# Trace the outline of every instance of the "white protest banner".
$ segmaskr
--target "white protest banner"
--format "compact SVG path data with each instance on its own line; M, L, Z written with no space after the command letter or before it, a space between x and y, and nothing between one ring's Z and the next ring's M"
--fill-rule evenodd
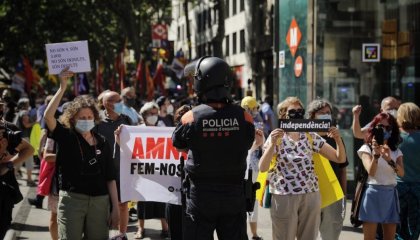
M58 43L46 44L46 51L48 66L48 70L50 75L55 74L59 74L65 67L69 66L71 71L78 73L81 72L91 72L90 60L87 41L75 41L73 42L68 42Z
M179 153L172 145L172 140L171 138L174 127L159 127L127 126L123 125L120 137L120 174L121 202L132 200L137 201L152 201L176 204L181 205L181 196L180 192L181 188L181 169L180 160L181 154L186 160L186 153Z

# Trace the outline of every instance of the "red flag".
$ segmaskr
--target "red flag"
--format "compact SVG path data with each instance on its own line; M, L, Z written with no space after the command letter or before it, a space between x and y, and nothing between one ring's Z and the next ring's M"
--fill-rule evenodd
M96 62L96 77L95 86L96 94L98 94L99 95L102 91L102 86L103 78L102 74L103 68L102 70L102 65L98 59Z
M26 80L25 83L25 91L29 94L31 90L34 79L32 68L29 59L26 57L25 56L23 60L24 70L24 75Z
M120 63L119 76L120 86L120 90L124 89L125 87L125 83L124 81L126 72L125 68L124 57L124 52L121 52L120 55L119 60L120 58Z
M153 79L150 74L149 66L146 63L145 68L146 81L147 87L147 99L148 101L152 101L154 98L154 90L155 90L154 86Z
M142 94L143 85L144 77L144 62L142 58L141 60L139 60L136 71L136 81L137 79L136 85L138 85L139 93Z
M163 64L159 64L156 69L155 74L153 78L153 81L155 85L159 87L162 94L162 95L167 96L166 90L164 86L165 78L165 76L163 70Z

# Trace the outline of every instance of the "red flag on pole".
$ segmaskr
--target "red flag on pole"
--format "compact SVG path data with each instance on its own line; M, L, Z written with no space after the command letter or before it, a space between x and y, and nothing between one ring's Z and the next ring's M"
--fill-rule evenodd
M102 83L103 79L102 74L102 68L101 64L99 60L96 60L96 77L95 86L96 94L99 95L102 91Z
M33 81L34 79L32 68L29 60L28 57L24 57L23 61L24 69L24 75L26 80L25 83L25 91L29 94L31 90Z
M154 98L154 90L155 90L154 86L153 79L150 74L149 66L146 63L145 65L145 73L147 88L147 99L148 101L152 101Z
M160 63L157 67L155 74L153 78L153 83L154 81L155 86L158 86L162 94L162 95L167 96L166 90L164 86L165 80L165 78L163 64Z

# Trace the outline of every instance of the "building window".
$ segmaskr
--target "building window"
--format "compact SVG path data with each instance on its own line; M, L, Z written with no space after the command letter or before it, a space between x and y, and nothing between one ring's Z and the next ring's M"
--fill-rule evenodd
M229 35L226 35L225 38L225 56L229 56L230 50L229 45L230 47L230 40Z
M201 18L202 14L200 13L198 13L197 16L197 32L201 32L202 30L202 16Z
M201 18L202 16L202 26L203 30L205 30L207 26L206 27L207 23L207 10L204 10L202 13Z
M181 29L179 25L177 28L177 40L180 41L181 31Z
M245 32L246 31L242 30L240 32L240 52L245 52Z
M240 12L244 11L245 3L244 5L244 0L240 0Z
M213 23L216 24L218 20L218 11L216 7L213 8L213 14L214 12L213 17Z
M208 22L207 20L208 24L208 27L211 28L212 24L212 20L211 22L212 18L212 13L211 9L208 9L207 12Z
M237 53L237 33L233 33L232 40L232 53L233 55Z
M237 11L237 0L232 0L232 16L236 15Z
M226 3L225 11L226 9L225 16L227 18L229 18L230 12L230 0L226 0L225 5Z

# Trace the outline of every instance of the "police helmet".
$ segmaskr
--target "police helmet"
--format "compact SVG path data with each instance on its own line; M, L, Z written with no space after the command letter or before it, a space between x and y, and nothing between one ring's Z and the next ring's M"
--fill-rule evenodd
M199 59L196 64L194 76L194 89L200 101L205 102L224 102L222 101L231 102L231 97L230 90L232 83L232 77L229 65L223 60L216 57L206 56Z

